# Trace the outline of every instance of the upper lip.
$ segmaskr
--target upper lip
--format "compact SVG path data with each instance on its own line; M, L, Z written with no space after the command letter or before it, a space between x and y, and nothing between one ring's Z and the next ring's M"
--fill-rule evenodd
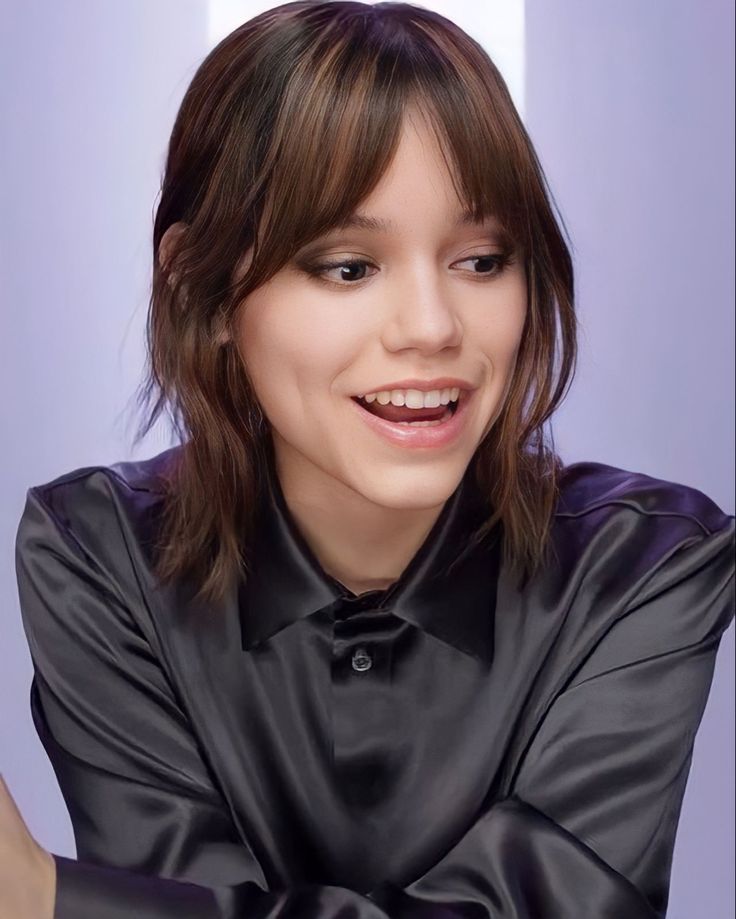
M457 387L462 390L471 390L475 388L472 384L465 380L453 377L442 377L429 380L423 380L416 378L406 379L392 382L369 388L363 390L362 394L385 391L414 389L425 392Z

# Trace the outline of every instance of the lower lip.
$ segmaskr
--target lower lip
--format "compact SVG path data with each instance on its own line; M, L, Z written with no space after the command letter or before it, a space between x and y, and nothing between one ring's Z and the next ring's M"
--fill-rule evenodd
M458 439L464 428L472 392L464 391L460 396L457 409L447 421L433 426L418 426L394 423L381 418L364 409L358 402L351 398L350 401L365 423L376 432L392 443L403 447L420 448L436 448L450 445Z

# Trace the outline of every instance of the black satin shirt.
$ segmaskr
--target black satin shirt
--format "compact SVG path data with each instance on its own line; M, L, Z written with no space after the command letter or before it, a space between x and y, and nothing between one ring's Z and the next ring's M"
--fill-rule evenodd
M734 616L734 519L699 490L593 461L567 465L553 525L554 559L519 589L501 561L499 531L471 550L466 536L486 512L468 472L409 565L390 589L355 595L324 572L296 527L277 482L264 503L253 575L216 608L195 603L188 584L158 589L152 576L150 545L163 500L157 474L180 446L147 460L81 468L29 489L15 544L22 619L35 669L29 697L34 723L57 776L72 821L79 860L57 855L56 919L611 919L664 917L676 830L697 731L709 693L719 641Z

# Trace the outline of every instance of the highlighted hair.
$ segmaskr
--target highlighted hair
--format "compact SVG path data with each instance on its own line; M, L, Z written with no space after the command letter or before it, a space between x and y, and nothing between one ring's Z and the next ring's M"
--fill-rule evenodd
M556 217L544 173L500 73L482 47L455 24L435 12L404 2L361 3L350 0L298 0L271 9L244 23L218 44L201 63L185 94L172 131L153 232L153 277L147 328L148 371L138 399L145 412L136 443L166 410L183 445L167 479L157 570L162 581L192 576L200 596L217 602L232 577L247 577L258 497L274 465L271 435L238 350L231 340L223 341L247 295L286 265L298 249L349 216L380 180L397 148L404 113L412 106L423 113L434 131L460 201L480 219L493 214L526 268L528 309L515 371L495 422L472 458L476 480L489 500L489 513L478 539L500 524L505 561L520 579L532 573L545 559L563 464L545 438L544 427L569 388L577 361L572 259ZM159 248L165 231L180 220L186 226L168 263L159 264ZM252 249L252 260L243 274L238 269L244 252Z

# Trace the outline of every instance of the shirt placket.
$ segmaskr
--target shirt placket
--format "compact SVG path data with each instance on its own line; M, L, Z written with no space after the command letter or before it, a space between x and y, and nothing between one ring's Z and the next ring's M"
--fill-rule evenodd
M390 790L392 753L395 748L392 691L391 671L394 635L397 620L388 610L376 608L383 591L371 591L360 595L341 599L336 606L333 627L332 682L332 710L334 766L338 787L346 804L365 810L385 798Z

